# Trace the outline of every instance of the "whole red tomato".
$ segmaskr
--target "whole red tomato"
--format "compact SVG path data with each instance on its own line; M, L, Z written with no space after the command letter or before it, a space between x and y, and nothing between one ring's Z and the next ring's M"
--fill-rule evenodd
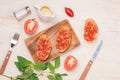
M29 20L25 21L24 26L24 31L28 34L32 34L37 30L38 26L38 22L34 19L27 19Z
M64 68L68 71L74 70L77 66L78 62L76 58L70 55L66 57L64 64Z
M74 15L74 14L73 10L67 7L65 7L65 11L68 16L73 17Z

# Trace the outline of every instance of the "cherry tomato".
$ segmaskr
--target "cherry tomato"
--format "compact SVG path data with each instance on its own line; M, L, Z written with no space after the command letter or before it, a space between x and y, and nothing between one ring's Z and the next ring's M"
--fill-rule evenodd
M68 71L74 70L77 66L78 62L76 58L70 55L66 57L64 64L64 68Z
M32 34L37 30L38 26L38 22L34 19L27 19L29 20L25 21L24 26L24 31L28 34Z
M73 17L74 15L74 13L72 9L65 7L65 11L68 16Z

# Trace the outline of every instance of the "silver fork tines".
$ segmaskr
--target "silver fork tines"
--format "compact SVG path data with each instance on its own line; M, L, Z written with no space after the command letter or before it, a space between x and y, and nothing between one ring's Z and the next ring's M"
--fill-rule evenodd
M20 34L19 33L15 33L12 39L11 40L11 46L10 50L12 50L13 47L17 44Z
M18 40L20 35L19 33L15 33L15 36L14 34L13 39Z

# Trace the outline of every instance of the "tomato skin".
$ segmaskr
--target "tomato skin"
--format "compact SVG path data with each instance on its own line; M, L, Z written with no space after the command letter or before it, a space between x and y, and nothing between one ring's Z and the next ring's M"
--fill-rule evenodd
M68 16L73 17L74 15L74 13L72 9L65 7L65 11Z
M34 19L29 19L25 21L24 26L24 31L28 34L32 34L37 30L38 26L38 22ZM29 23L30 24L33 23L33 26L30 30L28 27Z
M68 56L67 56L64 63L64 67L67 71L71 71L75 69L77 66L78 62L76 58L70 55Z

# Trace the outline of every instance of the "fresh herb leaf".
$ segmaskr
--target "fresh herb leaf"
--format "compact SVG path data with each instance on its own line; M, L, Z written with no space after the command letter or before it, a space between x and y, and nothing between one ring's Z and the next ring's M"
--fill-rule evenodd
M56 80L54 76L52 75L47 75L47 78L50 80Z
M56 80L62 80L62 76L59 74L55 74L55 76Z
M38 63L40 64L35 64L34 67L34 69L41 70L46 70L47 68L47 63L40 63L42 64Z
M20 79L27 79L33 74L33 70L31 69L28 70L22 73L22 75L18 75L17 78Z
M60 57L56 57L58 58L55 58L55 68L58 68L60 65Z
M21 75L18 75L14 77L5 76L3 76L12 80L39 80L39 78L38 78L36 73L33 73L33 70L47 70L45 69L49 68L50 73L49 71L49 75L47 75L48 80L62 80L62 76L66 76L68 75L64 73L62 74L54 72L56 71L54 70L60 66L60 57L57 57L55 60L55 66L51 63L50 62L46 63L43 63L39 64L41 63L35 64L28 60L23 57L19 56L16 58L18 58L18 62L15 62L16 67L20 70L19 71L23 72L22 73ZM40 75L41 74L45 73L42 71L41 71Z
M37 74L33 73L30 77L29 79L32 80L39 80L37 76Z
M63 74L59 74L62 76L67 76L69 75L65 73Z
M48 63L48 67L51 73L54 73L55 69L53 65L49 62Z
M28 60L21 56L16 57L18 58L18 62L20 63L21 67L26 67L30 65L31 63L32 65L32 62Z
M21 67L21 66L19 62L15 62L15 64L19 71L23 72L25 69L26 68Z

